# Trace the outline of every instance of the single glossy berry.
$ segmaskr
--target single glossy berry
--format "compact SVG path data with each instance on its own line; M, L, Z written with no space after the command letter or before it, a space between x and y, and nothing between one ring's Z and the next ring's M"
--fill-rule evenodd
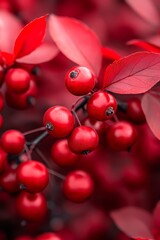
M5 167L7 163L7 154L0 146L0 173L4 171L5 169Z
M5 82L7 87L9 91L12 91L18 94L21 94L25 92L29 89L30 81L31 78L29 73L25 70L21 68L13 68L9 70L5 76Z
M74 117L70 111L65 107L61 106L53 106L46 111L44 115L43 120L44 125L48 131L50 135L57 138L61 138L65 137L71 132L74 127L74 121L75 123Z
M7 153L12 154L18 154L22 152L24 148L25 143L25 139L23 134L19 131L17 130L11 129L6 131L2 134L1 139L1 144L3 148Z
M65 195L70 201L77 202L82 202L89 198L93 192L94 186L94 185L93 181L89 174L85 172L80 170L76 170L68 174L65 179L63 185L63 191Z
M51 150L51 156L53 161L57 164L62 167L73 166L76 164L79 159L80 156L77 154L73 153L70 149L68 145L68 141L67 139L64 139L57 141L52 145Z
M35 105L36 101L37 92L38 92L37 86L35 82L36 81L30 80L30 82L29 89L25 92L21 94L17 94L12 91L11 91L7 89L6 93L5 91L5 96L7 104L11 107L17 109L23 110Z
M19 184L16 173L17 173L16 169L13 169L11 168L7 170L1 175L0 180L0 185L4 191L11 193L15 193L19 191Z
M17 212L20 216L26 220L31 221L40 221L45 217L47 210L47 205L46 200L42 193L38 193L32 194L25 191L22 191L19 195L16 200L16 208Z
M80 126L75 128L74 128L70 135L69 135L68 139L68 143L69 147L74 153L81 154L86 154L92 151L97 147L99 142L99 138L97 133L93 128L86 126Z
M61 240L63 239L59 236L58 235L58 234L50 232L46 232L46 233L41 234L37 236L35 240Z
M87 104L87 110L89 117L94 119L97 120L102 121L106 121L106 120L111 118L115 114L117 107L117 103L115 98L110 94L106 92L100 90L100 91L94 93L90 98Z
M94 75L91 70L85 67L77 66L72 68L67 72L67 73L65 77L65 83L68 90L70 92L73 94L78 96L87 94L88 93L93 89L95 85L96 79Z
M49 176L47 168L41 163L34 160L29 160L29 161L21 163L18 167L17 170L17 178L19 182L19 184L25 187L27 191L35 193L43 191L44 189L48 184L49 180Z
M133 98L129 100L128 99L127 106L126 114L130 121L131 121L136 124L142 124L146 122L144 113L143 112L141 105L141 100L137 98Z
M106 135L106 141L107 145L108 145L114 150L126 150L130 148L135 142L137 138L137 131L135 127L131 124L128 122L124 121L120 121L107 128Z

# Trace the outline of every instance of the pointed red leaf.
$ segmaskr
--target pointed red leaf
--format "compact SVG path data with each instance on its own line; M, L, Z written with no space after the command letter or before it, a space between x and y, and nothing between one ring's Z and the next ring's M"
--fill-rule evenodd
M99 72L101 67L102 54L101 51L101 46L97 37L95 33L88 27L83 23L75 19L67 17L58 17L52 14L49 19L49 30L52 38L55 42L60 50L67 58L71 60L77 64L90 68L97 76Z
M160 53L160 47L155 45L155 44L150 43L146 41L135 39L134 40L128 41L127 44L129 45L133 45L141 48L148 51L153 52Z
M14 52L15 58L19 58L25 56L29 54L36 49L36 48L40 46L44 37L46 29L46 20L47 16L43 16L41 17L36 19L31 22L24 27L18 36L16 40L14 48Z
M118 228L124 233L130 237L136 239L147 239L151 240L154 239L151 232L151 223L152 217L150 213L143 209L136 207L125 207L114 211L110 214L112 219L115 223Z
M102 47L101 50L102 48L102 53L103 57L109 59L113 60L117 60L121 58L121 56L114 50L107 47Z
M125 0L126 2L138 15L149 23L153 24L151 25L159 26L159 23L160 19L158 13L158 12L155 5L154 6L154 1L150 0Z
M159 113L160 105L160 97L159 93L149 92L145 94L142 99L142 108L144 112L146 119L147 122L154 135L159 139L160 139L160 123L159 125L160 119L160 111Z
M160 81L160 54L156 53L144 52L137 52L112 63L106 69L103 84L103 88L107 88L109 91L121 94L136 94L143 93L147 91L153 87L156 83Z
M15 16L10 13L6 11L0 10L0 49L1 51L12 52L13 50L15 40L17 36L22 28L22 26L20 22Z
M39 47L28 55L25 56L16 60L16 62L25 63L34 64L38 64L50 61L52 59L57 55L59 51L57 47L54 43L42 43Z

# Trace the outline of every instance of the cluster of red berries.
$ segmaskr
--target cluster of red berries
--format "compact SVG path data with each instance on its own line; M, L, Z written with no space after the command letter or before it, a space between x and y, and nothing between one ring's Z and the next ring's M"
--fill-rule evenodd
M96 149L99 143L103 131L105 128L105 138L106 144L114 150L128 150L136 140L137 136L136 128L129 121L117 121L116 112L119 106L114 96L109 93L105 90L96 90L96 78L89 68L76 66L67 72L65 80L66 86L70 93L82 97L72 106L71 110L63 106L51 106L44 114L43 121L45 133L57 139L51 147L51 157L53 161L61 167L74 166L79 160L82 154L87 154ZM0 185L4 191L11 193L19 193L16 198L16 205L17 213L24 219L30 221L37 221L44 218L47 212L47 201L42 191L47 187L50 179L49 174L52 170L47 168L44 164L36 160L33 160L31 156L34 144L27 145L26 137L19 131L11 129L4 132L1 137L0 144ZM25 70L18 68L8 70L4 78L6 86L6 99L10 106L22 109L28 106L29 97L34 96L37 91L35 83L31 78L30 74ZM63 191L65 195L70 201L77 202L82 202L89 198L93 192L94 184L92 177L85 171L79 169L71 172L63 179ZM140 107L140 100L134 99L128 102L127 108L123 110L133 122L140 123L144 121L144 116ZM81 98L85 100L82 106L88 115L82 120L83 126L77 114L77 104ZM11 156L15 156L16 160L16 166L8 163ZM3 96L0 99L0 109L3 109ZM106 127L105 124L107 121L111 121L111 125ZM46 239L42 236L37 237L37 240ZM27 158L23 159L24 154ZM59 240L58 236L54 238Z

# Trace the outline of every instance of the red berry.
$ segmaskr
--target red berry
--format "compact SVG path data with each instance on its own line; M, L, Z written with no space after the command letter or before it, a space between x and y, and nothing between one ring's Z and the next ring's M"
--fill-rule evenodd
M4 69L1 65L1 62L0 64L0 88L2 86L4 79ZM0 60L1 61L1 58Z
M7 153L14 154L18 154L22 152L24 148L25 143L25 139L23 134L19 131L15 130L10 129L12 130L8 130L3 133L1 139L1 144L4 149Z
M29 89L30 81L31 78L29 74L26 70L19 68L13 68L9 70L5 76L5 79L6 85L9 91L12 91L18 94L21 94L25 92Z
M92 118L96 120L103 121L104 121L112 117L113 117L113 115L116 111L117 107L117 103L115 98L110 94L106 92L102 91L97 91L99 92L94 93L89 100L87 104L87 109L88 115Z
M51 156L53 161L62 167L72 166L72 165L76 164L79 159L79 155L72 152L69 147L68 144L68 140L66 139L62 139L53 144L51 150Z
M7 154L0 146L0 173L4 171L7 161Z
M16 169L10 169L12 168L8 169L5 173L3 173L0 179L0 185L2 188L4 190L10 193L14 193L19 191L19 182L18 182L16 173L17 173Z
M130 120L136 124L142 124L146 122L144 113L143 112L141 105L141 103L140 99L136 98L135 98L128 100L128 104L126 114Z
M81 202L85 201L88 197L90 197L93 192L93 190L94 186L93 181L89 174L85 172L80 170L76 170L68 174L65 179L63 185L63 191L66 197L70 200L74 202Z
M21 163L18 167L17 172L17 176L19 183L24 185L25 188L26 186L26 190L34 193L43 191L44 189L47 185L49 181L49 175L47 170L45 166L41 163L33 160L29 160L29 161Z
M74 127L74 118L72 114L66 107L60 106L53 106L46 111L43 118L43 122L45 126L48 131L53 137L60 138L66 137L72 130Z
M90 118L88 117L83 120L83 125L91 127L94 129L95 129L99 136L101 136L102 132L103 134L104 127L104 123L102 121L98 121Z
M44 233L36 237L36 240L61 240L61 238L56 234L51 232L48 232Z
M43 219L45 217L47 209L47 205L45 197L40 193L32 194L25 191L22 191L19 195L16 200L16 208L17 212L20 216L26 220L31 221L39 221Z
M68 71L65 77L65 83L68 90L70 92L73 94L78 96L87 94L88 93L93 89L95 85L96 79L91 70L85 67L81 67L75 66L77 67L74 67Z
M108 144L112 149L117 150L126 150L132 146L136 140L137 138L137 131L133 125L132 125L128 122L124 121L120 121L111 126L107 128L106 135L107 146Z
M82 153L86 154L91 151L95 149L98 145L99 142L99 138L97 133L93 128L86 126L80 126L75 128L74 128L69 137L68 138L68 143L69 147L74 153L78 153L78 154Z
M7 90L5 94L7 104L11 107L15 108L16 109L26 109L31 106L35 105L35 99L37 95L37 88L36 83L32 80L30 80L30 82L29 89L25 92L21 94L17 94L11 91Z

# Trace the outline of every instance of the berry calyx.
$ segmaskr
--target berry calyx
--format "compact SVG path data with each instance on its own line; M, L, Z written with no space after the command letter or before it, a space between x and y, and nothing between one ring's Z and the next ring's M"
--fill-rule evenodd
M111 118L115 114L117 107L117 102L115 98L110 94L106 92L100 90L92 95L89 100L87 104L87 110L89 117L94 119L97 120L102 121L106 121L106 120Z
M63 139L54 143L51 148L51 154L52 160L60 166L63 167L72 166L77 163L77 162L79 159L79 155L72 152L69 147L68 145L68 141L67 139Z
M25 143L25 139L23 135L20 131L12 129L10 130L8 130L3 133L1 139L1 144L3 148L7 153L12 154L18 154L22 152L24 148Z
M21 94L25 92L29 89L30 81L31 78L29 74L26 70L19 68L13 68L9 70L5 76L5 82L7 87L9 91L12 91L18 94Z
M65 179L63 185L63 191L65 195L70 201L77 202L82 202L89 198L93 192L94 186L93 180L92 179L88 173L80 170L76 170L68 174Z
M43 191L46 186L48 185L49 179L49 175L46 167L41 163L33 160L29 160L29 161L21 163L18 167L17 172L17 178L20 184L23 184L27 191L35 193Z
M25 191L22 191L19 195L16 200L16 208L17 212L20 216L26 220L31 221L39 221L43 219L45 217L47 209L47 205L45 197L40 193L32 194Z
M71 68L67 73L65 77L65 83L68 90L71 93L78 96L84 95L88 93L93 89L95 85L96 79L94 75L91 70L85 67L80 66L76 66L76 67Z
M48 133L54 137L58 138L62 138L67 136L72 130L74 127L74 121L75 123L74 117L70 111L65 107L61 106L53 106L46 111L44 115L43 120L44 125L48 131Z
M99 142L99 138L97 133L93 128L86 126L80 126L75 128L74 128L70 135L69 135L68 139L68 143L69 147L74 153L81 154L86 154L92 151L97 147Z
M130 148L135 142L137 138L137 131L133 125L128 122L124 121L120 121L107 128L106 135L106 141L107 145L108 145L114 150L126 150Z

